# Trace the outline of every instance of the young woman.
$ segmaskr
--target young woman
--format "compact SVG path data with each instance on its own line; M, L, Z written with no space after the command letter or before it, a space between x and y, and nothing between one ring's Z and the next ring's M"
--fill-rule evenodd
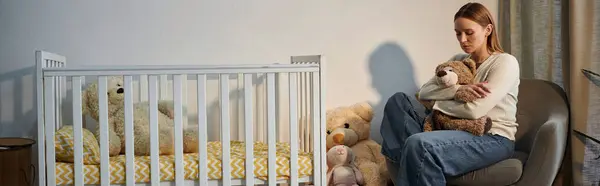
M461 48L467 54L460 54L453 56L450 60L461 60L465 58L470 58L477 62L476 85L458 85L450 87L444 87L438 86L433 78L421 87L419 94L420 98L436 100L435 109L452 116L473 119L488 115L493 122L490 132L483 136L476 136L466 132L451 130L442 130L430 132L422 132L425 114L417 112L418 103L409 101L413 94L398 93L389 98L384 109L384 116L381 126L380 132L383 138L382 152L388 159L399 166L398 175L390 175L397 186L441 186L446 185L446 177L456 176L486 167L508 158L513 154L515 134L517 130L516 111L518 88L520 82L518 61L512 55L504 53L500 45L492 17L486 7L478 3L468 3L461 7L454 17L454 29ZM453 97L457 91L467 91L479 95L481 99L468 103L454 101Z

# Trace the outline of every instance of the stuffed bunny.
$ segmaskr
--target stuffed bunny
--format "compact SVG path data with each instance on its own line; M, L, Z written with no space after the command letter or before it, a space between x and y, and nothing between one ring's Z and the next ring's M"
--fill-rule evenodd
M328 170L327 174L328 180L328 186L361 186L365 184L363 175L358 169L354 162L355 156L351 148L347 146L343 145L336 145L327 151L327 160Z

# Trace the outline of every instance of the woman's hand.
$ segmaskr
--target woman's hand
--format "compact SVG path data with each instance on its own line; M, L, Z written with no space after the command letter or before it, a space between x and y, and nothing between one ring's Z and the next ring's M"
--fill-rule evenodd
M489 92L490 94L490 91L488 87L486 87L486 82L481 82L483 83L479 83L467 85L463 85L459 87L457 91L456 96L457 99L462 101L469 102L474 100L478 98L482 98L486 97Z
M472 84L468 85L464 85L460 87L459 87L458 91L465 91L478 97L481 98L485 97L488 93L491 93L488 87L486 87L487 82L484 82L480 83Z

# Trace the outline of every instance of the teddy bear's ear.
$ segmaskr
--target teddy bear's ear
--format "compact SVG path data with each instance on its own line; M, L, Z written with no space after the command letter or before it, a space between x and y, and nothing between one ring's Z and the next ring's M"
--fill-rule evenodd
M361 102L355 104L350 107L357 115L366 121L371 121L373 117L373 110L371 105L367 102Z
M469 70L473 73L475 73L477 69L477 65L475 61L470 58L467 58L463 60L463 64L468 67Z
M444 64L440 64L436 66L434 70L435 70L434 73L435 74L437 74L438 71L440 71L440 67L441 69Z
M475 61L470 58L467 58L463 60L463 64L465 64L469 69L473 73L475 73L477 69L477 65Z
M118 75L120 76L110 76L109 75L108 80L107 82L109 87L112 86L123 86L124 80L124 76Z

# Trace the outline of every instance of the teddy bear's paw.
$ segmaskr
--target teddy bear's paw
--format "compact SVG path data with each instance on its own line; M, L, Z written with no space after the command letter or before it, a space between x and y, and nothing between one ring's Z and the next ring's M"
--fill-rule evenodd
M173 110L170 110L166 111L165 115L169 118L172 119L174 119L174 111Z
M198 147L198 143L186 141L184 141L184 145L182 146L184 146L183 151L185 153L198 153L199 151Z
M159 148L159 154L162 155L173 155L175 154L174 145L175 144L161 144L161 146Z
M121 142L119 141L109 141L109 155L110 157L119 155L123 151L122 149Z
M134 154L137 156L146 156L150 155L150 140L149 135L143 136L145 137L137 136L137 134L134 138Z
M198 137L198 128L196 127L192 127L184 129L183 134L184 132L183 139L183 147L184 153L197 153L198 151L198 144L199 146Z
M490 117L486 117L485 127L484 129L484 133L486 133L491 129L492 125L492 121Z
M480 122L476 125L472 125L468 126L467 132L469 132L477 136L483 136L484 134L484 130L485 126L482 124L486 124L481 122Z
M455 100L465 102L471 102L479 98L478 97L478 96L471 92L466 89L458 89L455 95Z
M363 162L358 165L358 170L362 173L364 180L365 186L379 186L386 185L387 181L383 178L381 176L378 165L376 163L372 162Z
M167 116L168 118L173 119L174 119L174 106L170 103L172 102L168 102L164 100L159 103L159 112L160 112Z
M159 154L164 155L170 155L174 154L174 140L175 134L173 130L173 128L169 128L168 127L164 128L161 128L159 132Z
M434 131L433 130L431 123L430 123L426 121L426 122L423 127L423 131L426 132Z
M110 130L113 128L109 128L109 137L108 141L109 145L109 156L114 156L118 155L122 152L124 148L123 141L125 139L120 138L115 132L114 130ZM99 131L99 127L98 129L95 133L95 136L98 141L99 144L100 142Z

